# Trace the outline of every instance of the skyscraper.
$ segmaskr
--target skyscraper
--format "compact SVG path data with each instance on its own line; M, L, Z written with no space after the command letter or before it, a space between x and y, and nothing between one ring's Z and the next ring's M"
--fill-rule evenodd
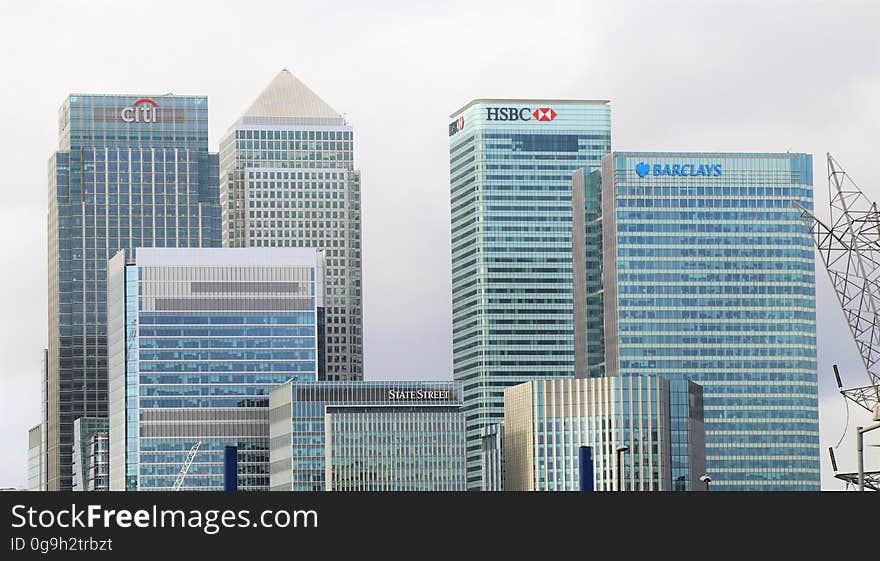
M453 355L454 379L462 384L468 431L468 489L481 488L481 428L503 421L504 388L521 382L550 377L574 376L574 339L573 334L571 173L581 167L598 167L601 157L610 150L610 107L607 101L476 99L455 112L449 125L452 241Z
M74 95L67 97L59 112L59 147L49 161L48 255L49 285L49 335L47 389L48 490L68 490L72 487L71 470L74 420L81 417L107 416L107 262L120 249L155 246L188 247L217 247L221 242L217 155L208 152L207 100L204 96Z
M326 349L325 366L319 378L329 380L362 380L363 374L360 174L354 169L353 130L343 117L286 69L280 72L232 126L220 143L221 191L223 243L225 247L312 247L324 250L326 261Z
M193 444L201 443L181 489L188 490L223 490L223 449L228 445L238 448L240 490L269 490L269 391L289 380L317 381L318 322L323 291L320 253L313 249L255 248L140 248L133 258L121 250L110 262L109 368L110 372L110 490L171 490Z
M575 294L587 317L604 317L604 353L579 346L579 376L601 366L609 376L661 375L679 384L687 378L703 386L706 462L713 490L819 490L819 451L814 268L814 248L793 201L812 209L813 192L812 161L810 154L615 152L603 158L601 170L583 182L587 200L601 201L601 248L587 248L597 238L584 229L575 229L575 255L600 254L580 276ZM578 339L591 329L584 321L577 321ZM685 430L684 422L673 406L673 425ZM590 283L601 275L600 299Z

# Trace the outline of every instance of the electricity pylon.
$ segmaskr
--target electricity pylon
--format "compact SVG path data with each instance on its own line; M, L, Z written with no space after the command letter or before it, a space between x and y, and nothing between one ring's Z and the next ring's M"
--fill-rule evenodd
M801 213L801 219L807 225L832 284L865 367L869 385L844 389L838 377L840 392L848 399L875 415L880 404L880 222L877 203L870 200L831 155L827 154L828 181L831 218L827 223L815 216L812 211L795 202Z

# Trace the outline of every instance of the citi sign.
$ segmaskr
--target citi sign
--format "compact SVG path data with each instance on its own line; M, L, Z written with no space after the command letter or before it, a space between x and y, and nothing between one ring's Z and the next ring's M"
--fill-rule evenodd
M492 107L486 108L487 114L486 118L490 121L529 121L533 120L545 122L554 120L557 115L556 111L552 108L548 107L535 108L523 107L519 108L515 107Z
M647 163L641 162L636 165L635 171L639 178L643 178L649 175L656 177L663 176L694 177L718 177L722 175L722 164L653 164L653 166Z
M121 109L121 119L125 122L129 123L136 122L153 123L157 122L157 104L154 100L147 98L141 98L134 102L132 106Z

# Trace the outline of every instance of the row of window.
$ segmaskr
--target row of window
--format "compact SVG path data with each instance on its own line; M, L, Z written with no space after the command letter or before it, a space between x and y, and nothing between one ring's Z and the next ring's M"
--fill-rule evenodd
M299 140L342 140L351 141L353 137L353 132L349 130L344 131L298 130L282 130L240 129L235 131L235 139L267 139L284 140L288 139Z

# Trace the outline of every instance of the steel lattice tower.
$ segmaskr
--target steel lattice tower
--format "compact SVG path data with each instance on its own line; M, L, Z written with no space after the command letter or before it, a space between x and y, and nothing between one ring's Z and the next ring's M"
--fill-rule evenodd
M845 397L872 413L880 404L880 214L876 203L869 199L829 152L827 156L828 181L831 218L827 224L818 218L809 210L795 203L801 211L801 218L807 226L829 276L866 369L870 385L840 390Z

